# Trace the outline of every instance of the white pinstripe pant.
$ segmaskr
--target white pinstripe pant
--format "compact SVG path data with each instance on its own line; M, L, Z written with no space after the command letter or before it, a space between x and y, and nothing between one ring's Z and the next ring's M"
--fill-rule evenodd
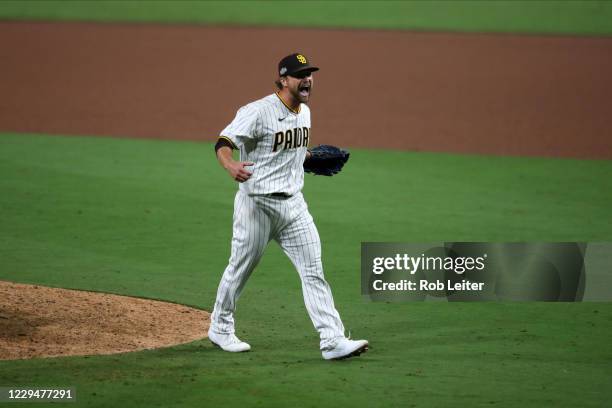
M332 344L335 338L344 336L344 327L334 304L330 287L324 278L321 257L321 245L318 232L301 193L288 198L261 196L250 196L238 190L235 199L233 221L233 232L231 256L218 288L216 301L211 319L211 330L220 333L234 333L234 312L236 308L236 302L247 280L261 258L266 247L270 240L275 239L296 268L300 276L305 305L315 328L319 332L321 349L325 349Z

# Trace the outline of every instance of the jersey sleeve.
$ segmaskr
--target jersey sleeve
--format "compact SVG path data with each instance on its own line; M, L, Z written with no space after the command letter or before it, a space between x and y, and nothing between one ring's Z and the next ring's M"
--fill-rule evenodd
M239 109L235 117L229 125L220 133L220 137L227 139L232 142L233 145L238 148L249 140L256 140L258 137L258 126L260 119L259 110L251 104Z

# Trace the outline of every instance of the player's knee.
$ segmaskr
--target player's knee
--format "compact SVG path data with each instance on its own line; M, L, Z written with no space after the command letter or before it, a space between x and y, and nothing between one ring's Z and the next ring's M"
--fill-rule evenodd
M302 281L314 282L323 280L323 271L321 267L315 264L310 267L304 267L301 271L301 277Z
M312 275L305 275L307 276L302 276L302 286L307 287L317 287L321 286L325 284L325 280L320 276Z

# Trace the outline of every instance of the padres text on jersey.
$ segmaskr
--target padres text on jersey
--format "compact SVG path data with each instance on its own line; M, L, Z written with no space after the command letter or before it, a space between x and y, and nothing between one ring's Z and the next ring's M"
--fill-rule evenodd
M262 195L274 193L284 193L293 195L302 190L304 173L303 166L311 134L311 123L310 110L307 105L303 104L295 111L287 107L277 94L272 94L248 104L240 108L232 122L221 132L221 136L228 138L240 151L240 161L247 161L255 163L253 167L249 168L253 174L246 182L240 184L240 190L250 195Z
M273 151L277 151L281 149L288 149L308 146L309 132L309 128L305 127L301 128L288 129L284 132L280 131L275 134L274 140Z

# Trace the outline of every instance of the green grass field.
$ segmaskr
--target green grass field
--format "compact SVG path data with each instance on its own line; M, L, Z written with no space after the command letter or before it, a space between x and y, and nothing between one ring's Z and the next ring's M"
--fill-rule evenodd
M159 1L34 1L4 1L0 2L0 19L19 20L37 19L43 20L150 22L221 24L240 24L276 26L367 28L486 32L505 32L606 35L612 34L612 1L507 0L492 1L472 0L394 1Z
M238 334L251 343L255 351L239 355L219 352L204 340L173 348L119 355L0 362L0 385L77 386L78 406L195 407L222 405L276 407L299 406L509 406L602 407L611 399L612 363L612 303L370 303L359 295L360 241L519 240L563 240L610 241L612 230L610 213L612 162L604 161L478 156L403 152L355 150L345 172L334 179L308 176L304 193L322 236L325 269L339 309L353 336L369 338L373 349L361 358L331 364L320 359L317 336L305 312L297 274L276 244L272 244L247 286L238 306ZM62 287L88 289L175 301L211 310L219 278L229 256L232 202L236 186L216 163L211 144L203 143L4 134L0 134L0 279Z
M221 353L204 340L172 348L109 356L0 361L0 386L76 386L79 407L207 407L211 406L310 407L482 407L602 407L612 399L612 303L371 303L360 296L360 242L365 241L612 241L611 191L612 163L608 161L504 157L355 150L345 172L334 179L306 176L305 195L322 237L325 271L344 321L354 337L370 339L372 350L359 359L331 363L321 360L317 337L304 308L297 273L275 244L271 245L238 302L238 334L253 345L253 352L240 355ZM0 280L102 291L178 302L209 310L230 249L232 204L236 186L216 163L211 144L201 143L35 135L0 134ZM0 1L0 20L100 21L357 28L604 35L612 35L612 2L604 1L455 1L356 2L152 1Z

